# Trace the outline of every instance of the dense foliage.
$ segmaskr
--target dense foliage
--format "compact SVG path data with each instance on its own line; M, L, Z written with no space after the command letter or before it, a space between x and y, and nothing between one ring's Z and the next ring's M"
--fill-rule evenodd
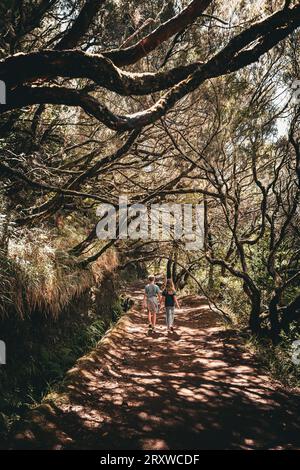
M298 49L299 45L300 3L295 1L251 1L235 0L229 3L217 0L146 2L115 0L24 0L0 2L0 78L6 85L7 102L0 105L0 174L1 178L0 283L0 336L16 349L14 334L23 339L19 353L26 356L29 369L38 368L38 374L24 369L26 394L30 389L31 380L37 380L39 392L47 381L60 378L66 369L104 330L101 313L90 317L88 305L108 274L118 276L125 268L147 264L150 271L167 271L179 288L192 287L208 296L222 310L258 338L264 338L263 350L272 342L276 350L280 341L287 345L299 336L300 290L300 239L299 234L300 160L299 105L293 98L292 82L299 77ZM165 202L204 204L204 249L189 253L181 241L121 240L99 241L96 236L96 209L100 202L117 205L120 194L127 195L130 203L155 204ZM19 363L11 366L6 391L15 386L12 376L20 367ZM88 298L83 310L70 317L76 301ZM64 342L60 329L60 321L66 327L73 324ZM39 337L45 337L45 344L37 346Z

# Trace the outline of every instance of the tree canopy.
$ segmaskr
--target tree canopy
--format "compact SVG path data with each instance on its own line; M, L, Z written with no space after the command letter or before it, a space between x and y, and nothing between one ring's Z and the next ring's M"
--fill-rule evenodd
M237 0L230 4L217 0L148 2L91 0L82 1L24 0L20 2L1 2L0 79L6 86L6 104L0 105L1 169L3 208L3 248L7 249L11 232L25 234L38 227L60 227L81 219L81 236L66 249L81 267L87 267L114 245L122 253L124 266L139 260L167 259L174 264L174 278L183 284L192 275L199 284L198 270L205 269L209 290L218 289L228 275L239 282L250 309L249 321L252 332L259 333L266 311L274 338L278 337L280 330L295 317L299 302L299 237L298 220L300 161L298 137L299 109L292 99L292 82L297 78L298 68L297 50L299 39L300 3L291 1L245 2ZM95 207L101 202L117 205L120 193L126 193L131 203L151 204L163 201L200 202L205 205L205 243L201 253L186 253L179 241L166 243L112 240L103 246L96 238ZM222 281L216 279L216 273L222 273Z

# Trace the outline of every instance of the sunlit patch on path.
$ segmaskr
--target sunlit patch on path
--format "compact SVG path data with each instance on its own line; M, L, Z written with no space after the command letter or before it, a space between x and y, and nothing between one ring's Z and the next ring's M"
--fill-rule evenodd
M285 392L263 372L256 359L244 350L238 337L233 331L224 331L216 313L210 310L205 299L189 296L182 299L182 309L177 312L175 334L167 335L162 313L155 333L148 336L146 317L140 308L141 292L136 285L130 292L135 299L134 309L122 317L115 328L109 332L90 355L82 358L68 374L65 393L58 394L53 403L37 408L30 417L30 422L17 434L13 446L19 448L86 449L276 449L300 448L300 395Z

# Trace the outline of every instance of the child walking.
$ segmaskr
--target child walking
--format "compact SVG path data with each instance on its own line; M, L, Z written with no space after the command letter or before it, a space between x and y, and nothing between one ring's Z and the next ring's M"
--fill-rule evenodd
M180 308L176 295L176 293L174 285L172 279L167 279L165 289L163 290L162 295L165 299L166 318L167 330L173 332L174 330L174 326L173 328L174 321L175 305L179 308Z
M144 309L147 305L148 315L149 329L154 331L156 324L156 316L159 311L161 300L161 294L160 289L155 283L155 277L151 275L148 277L149 283L145 287L143 302Z

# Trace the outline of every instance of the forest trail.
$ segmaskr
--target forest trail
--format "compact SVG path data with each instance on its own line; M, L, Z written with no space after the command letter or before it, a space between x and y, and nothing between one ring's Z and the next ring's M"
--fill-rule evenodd
M148 336L145 314L141 313L142 285L136 284L129 292L136 302L133 309L122 317L114 328L109 331L91 354L82 358L68 374L65 390L54 398L55 405L46 403L40 406L31 414L30 422L16 436L13 447L17 448L84 449L182 449L300 449L300 394L286 392L265 374L254 356L246 352L238 336L232 330L225 330L216 313L210 310L204 298L189 296L181 299L181 307L176 316L176 333L167 336L163 314L160 314L157 331Z

